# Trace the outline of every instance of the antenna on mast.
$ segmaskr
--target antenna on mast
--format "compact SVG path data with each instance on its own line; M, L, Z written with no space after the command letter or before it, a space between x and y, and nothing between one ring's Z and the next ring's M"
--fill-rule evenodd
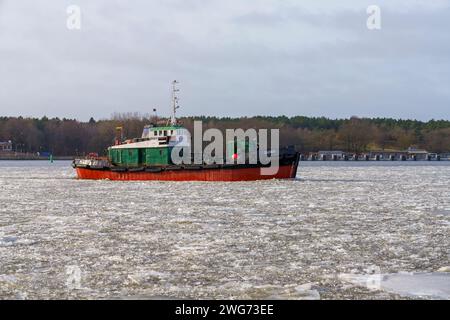
M176 111L179 107L178 103L179 99L177 93L178 91L179 93L179 89L176 88L176 85L180 83L176 80L175 79L172 83L172 105L173 111L172 109L171 125L176 125Z

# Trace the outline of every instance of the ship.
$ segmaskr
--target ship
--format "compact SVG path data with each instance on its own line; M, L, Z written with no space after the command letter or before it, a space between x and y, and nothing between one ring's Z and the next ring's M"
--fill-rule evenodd
M107 156L99 157L95 154L90 154L86 157L74 159L72 165L76 171L78 179L125 181L145 181L149 180L166 181L249 181L273 179L292 179L296 177L300 154L292 147L286 147L272 152L271 156L277 159L277 170L263 171L272 164L263 163L259 158L254 163L238 161L237 144L243 144L244 156L248 161L248 147L249 141L231 141L232 146L229 153L225 155L223 161L203 161L199 164L194 161L186 163L175 163L172 159L172 152L174 148L191 148L191 133L177 121L176 112L178 108L177 81L172 82L172 115L169 122L162 124L151 124L144 126L141 137L132 139L122 139L122 127L116 127L116 136L114 140L114 144L107 149ZM195 159L193 153L190 158Z

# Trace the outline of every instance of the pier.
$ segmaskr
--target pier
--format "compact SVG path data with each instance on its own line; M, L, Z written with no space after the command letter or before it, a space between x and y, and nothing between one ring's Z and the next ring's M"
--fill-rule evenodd
M420 153L422 154L408 154L408 152L370 152L357 154L347 153L339 151L334 152L330 151L323 152L310 153L301 153L300 157L300 161L450 161L450 154Z

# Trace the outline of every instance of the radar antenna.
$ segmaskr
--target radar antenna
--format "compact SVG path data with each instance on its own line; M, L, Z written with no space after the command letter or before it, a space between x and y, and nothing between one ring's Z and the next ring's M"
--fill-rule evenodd
M172 105L173 111L172 109L171 125L176 125L177 122L176 117L176 110L180 107L178 104L179 99L178 96L179 89L177 89L176 85L180 83L176 80L175 79L172 83Z

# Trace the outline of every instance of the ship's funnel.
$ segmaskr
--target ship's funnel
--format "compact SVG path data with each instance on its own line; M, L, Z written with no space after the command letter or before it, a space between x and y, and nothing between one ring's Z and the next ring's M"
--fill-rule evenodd
M117 126L119 127L116 127L116 134L115 141L115 145L120 145L122 142L123 138L122 134L123 132L123 128L121 126Z

